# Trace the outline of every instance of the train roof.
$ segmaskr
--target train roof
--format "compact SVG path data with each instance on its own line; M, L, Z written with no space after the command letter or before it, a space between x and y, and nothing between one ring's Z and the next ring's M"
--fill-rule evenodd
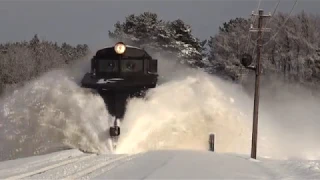
M122 54L124 57L133 58L143 58L152 59L152 58L144 49L134 46L126 45L126 51ZM114 47L115 46L110 46L101 49L96 52L95 58L117 58L120 56L115 52Z

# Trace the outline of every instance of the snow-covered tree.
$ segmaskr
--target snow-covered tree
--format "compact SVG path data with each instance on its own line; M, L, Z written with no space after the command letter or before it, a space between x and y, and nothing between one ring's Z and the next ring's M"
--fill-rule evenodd
M285 80L290 81L310 82L312 83L320 81L320 58L317 52L320 48L320 16L308 14L304 12L298 14L289 16L282 12L273 16L270 22L265 22L264 25L271 29L271 33L263 33L263 50L262 54L263 74L280 74ZM242 53L248 53L252 55L255 60L256 56L255 45L257 33L251 33L251 40L248 41L250 19L237 18L223 24L220 29L219 33L209 39L209 57L213 64L214 70L217 74L221 74L236 79L248 71L239 64Z
M180 19L175 20L171 22L169 21L164 21L158 18L157 14L149 12L144 12L143 14L137 15L132 14L126 17L125 22L121 23L119 21L114 25L115 29L113 31L109 31L109 37L117 41L121 41L126 43L144 48L147 50L165 53L166 55L173 54L177 56L181 63L186 63L191 66L198 67L203 67L204 65L202 50L205 42L200 42L200 40L192 35L192 31L190 25L188 25Z
M22 42L16 42L12 43L0 44L0 92L9 87L18 87L29 81L54 68L58 68L64 66L73 62L85 56L89 53L89 49L86 44L82 45L78 45L74 47L64 42L61 47L55 43L48 41L41 41L36 34L29 42L24 41Z
M252 46L248 46L249 40L248 38L249 20L242 18L237 18L223 24L223 27L219 27L219 33L212 37L212 35L208 41L209 51L209 58L213 65L211 72L220 76L230 78L233 80L239 79L240 70L242 70L240 66L240 62L239 60L242 54L252 51Z

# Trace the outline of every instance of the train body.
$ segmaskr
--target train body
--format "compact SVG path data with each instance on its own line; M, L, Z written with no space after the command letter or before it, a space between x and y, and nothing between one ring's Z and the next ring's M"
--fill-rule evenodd
M125 113L127 99L131 97L143 97L145 93L148 89L156 87L158 79L158 60L153 58L143 49L137 47L126 45L121 42L115 44L115 46L108 47L98 50L91 60L91 71L85 74L81 82L81 87L92 89L96 92L103 98L109 113L116 118L114 126L110 128L110 136L120 136L120 127L116 126L117 119L122 120Z

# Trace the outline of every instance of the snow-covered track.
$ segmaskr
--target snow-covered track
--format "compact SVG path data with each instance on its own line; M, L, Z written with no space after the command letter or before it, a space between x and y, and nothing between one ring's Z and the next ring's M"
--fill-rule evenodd
M25 178L33 176L37 174L43 173L53 169L56 168L58 168L66 165L69 164L86 160L86 159L93 158L91 157L96 156L95 154L91 154L89 155L85 155L78 157L73 157L69 159L64 160L58 163L41 168L34 171L24 173L12 176L10 176L4 179L12 180Z
M117 166L132 159L135 155L105 155L89 154L83 153L77 150L69 150L60 152L49 154L48 155L36 156L14 160L2 162L0 162L0 179L6 179L10 180L19 179L77 179L84 177L92 178ZM28 161L32 159L34 161Z
M87 179L89 178L93 178L96 176L106 172L124 163L125 162L132 160L135 156L131 155L119 155L118 157L112 158L109 159L105 161L101 161L101 162L91 167L81 171L78 171L75 173L64 178L67 179L78 179L83 178Z

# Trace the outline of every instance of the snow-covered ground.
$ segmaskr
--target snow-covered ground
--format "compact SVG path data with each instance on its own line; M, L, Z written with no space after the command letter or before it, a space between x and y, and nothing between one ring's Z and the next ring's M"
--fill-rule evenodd
M320 179L320 161L294 160L281 160L259 159L255 160L243 155L214 153L209 151L173 150L166 150L152 151L138 154L124 155L105 155L85 154L76 150L69 150L56 153L13 160L0 163L0 178L3 179L97 179L300 179Z

